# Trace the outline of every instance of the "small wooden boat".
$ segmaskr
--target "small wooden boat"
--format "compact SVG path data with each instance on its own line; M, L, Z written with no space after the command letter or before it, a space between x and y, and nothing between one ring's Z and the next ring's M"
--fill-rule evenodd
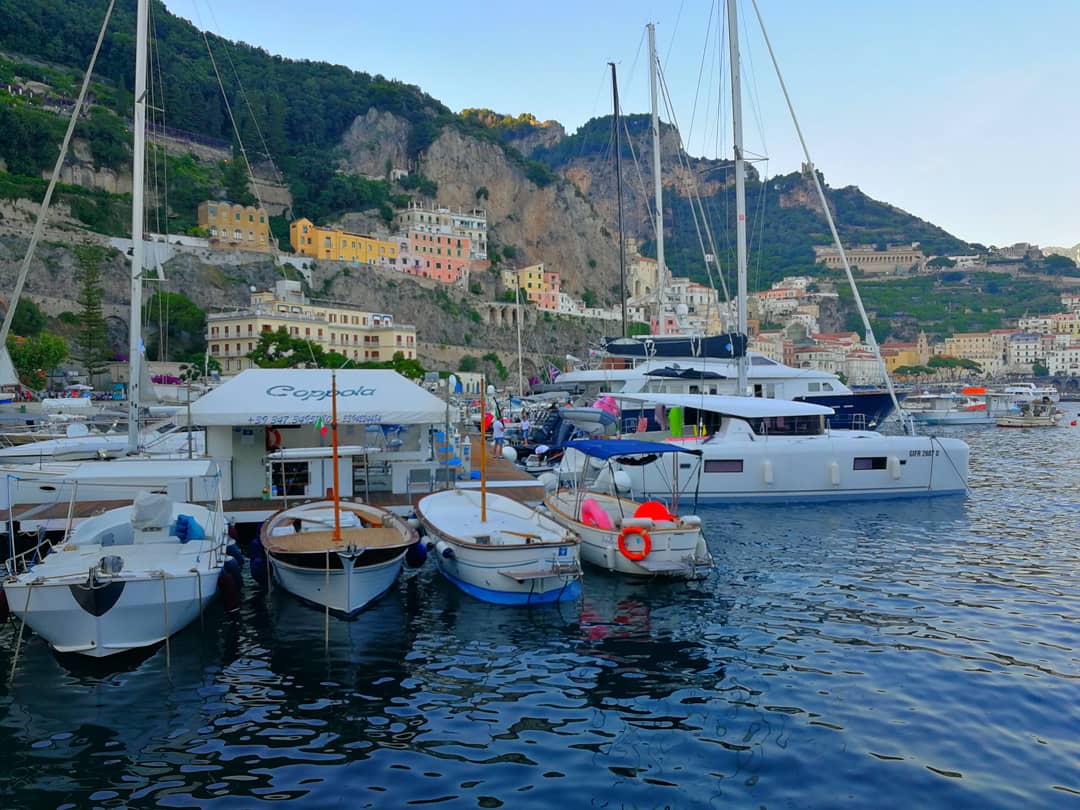
M537 510L509 497L473 490L453 489L424 496L416 506L417 516L428 534L429 548L441 573L463 592L487 602L498 604L526 605L577 599L581 594L580 539L572 532Z
M400 572L408 549L419 541L418 534L404 519L388 511L366 504L324 500L306 503L281 510L270 517L260 529L260 539L269 559L275 581L292 594L305 601L350 616L370 606L393 586ZM339 539L335 539L335 507L340 531Z
M581 556L586 562L607 570L630 575L687 579L703 579L712 568L712 558L701 530L701 519L696 516L677 516L659 501L638 502L629 498L590 488L589 483L579 477L576 481L547 495L544 502L554 520L580 536L582 540ZM672 456L690 452L675 444L630 440L581 440L567 442L567 453L579 453L591 459L616 460L620 463L653 459L666 454Z

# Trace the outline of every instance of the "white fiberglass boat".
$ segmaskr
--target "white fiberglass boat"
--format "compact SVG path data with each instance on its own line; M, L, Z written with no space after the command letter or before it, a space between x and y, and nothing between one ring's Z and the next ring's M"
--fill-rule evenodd
M260 529L260 539L270 561L275 580L288 591L302 600L350 616L366 608L388 591L397 579L407 552L419 539L415 530L401 517L372 505L344 502L337 503L339 539L335 539L335 505L333 501L316 501L284 509L269 518Z
M166 494L141 492L131 505L112 509L81 522L50 550L42 546L9 562L11 573L2 585L10 609L58 652L103 657L160 643L195 620L215 594L226 555L229 534L219 500L215 510L197 504L172 501ZM213 461L181 462L177 473L195 477L212 475ZM36 563L29 560L44 553L43 559Z
M462 591L483 601L498 604L527 605L578 599L581 593L580 539L551 518L512 498L475 490L453 489L424 496L417 505L416 512L428 535L429 548L441 573Z
M996 419L996 426L1001 427L1018 427L1022 428L1037 427L1057 427L1064 413L1048 397L1043 400L1039 400L1021 403L1016 411L999 415Z
M664 504L656 501L639 502L591 487L583 475L571 486L561 488L545 497L545 505L554 519L582 538L581 556L586 562L606 570L630 575L687 579L703 579L712 568L712 558L701 530L701 520L698 516L672 514ZM624 439L620 440L584 440L568 442L565 449L599 461L634 463L662 457L673 460L683 454L700 455L673 444Z
M656 463L640 466L618 465L628 474L634 498L669 498L677 491L683 498L696 497L701 502L821 501L888 498L904 498L964 494L967 488L969 449L963 441L950 438L884 435L873 431L825 429L824 420L830 409L813 404L747 397L655 395L633 399L682 411L682 434L640 434L633 438L675 441L685 448L700 450L700 459L680 462L679 479L672 481L664 466Z

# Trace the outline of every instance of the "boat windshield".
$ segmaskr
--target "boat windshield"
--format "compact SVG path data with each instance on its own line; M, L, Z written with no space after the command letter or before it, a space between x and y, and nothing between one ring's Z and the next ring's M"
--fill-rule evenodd
M818 413L813 415L762 417L749 418L745 420L755 434L766 436L772 435L795 436L803 436L820 435L824 433L824 417Z

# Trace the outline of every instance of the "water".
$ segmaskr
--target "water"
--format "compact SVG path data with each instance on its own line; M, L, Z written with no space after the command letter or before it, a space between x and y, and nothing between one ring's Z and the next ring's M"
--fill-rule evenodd
M1080 428L1020 431L989 428L955 428L972 446L972 492L968 498L822 507L718 507L703 513L718 570L708 582L690 585L637 584L588 570L582 604L531 610L492 607L465 598L426 567L354 623L332 619L324 642L324 616L278 591L267 598L248 587L238 621L208 612L205 633L195 624L164 648L116 673L63 667L37 638L28 638L9 687L14 627L0 631L0 805L15 807L145 806L246 808L290 798L303 807L567 808L925 806L993 808L1080 806L1080 540Z

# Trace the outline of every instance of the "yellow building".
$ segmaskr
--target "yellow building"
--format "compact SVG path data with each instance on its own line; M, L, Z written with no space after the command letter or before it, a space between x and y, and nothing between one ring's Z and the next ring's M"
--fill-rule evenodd
M210 247L220 249L232 249L265 252L269 252L271 248L268 218L265 210L249 206L236 205L223 201L203 201L197 208L198 226L208 232Z
M316 343L326 351L340 354L358 362L391 360L398 351L407 359L416 359L416 326L395 324L392 314L366 311L340 303L309 300L302 292L300 282L280 280L273 291L252 292L249 308L207 314L207 339L209 355L218 359L225 374L235 374L253 365L246 355L254 349L262 332L275 332L282 326L291 336Z
M393 266L397 265L398 243L344 231L340 229L318 227L306 218L300 218L290 223L290 243L294 251L299 254L319 259L351 262L370 265Z

